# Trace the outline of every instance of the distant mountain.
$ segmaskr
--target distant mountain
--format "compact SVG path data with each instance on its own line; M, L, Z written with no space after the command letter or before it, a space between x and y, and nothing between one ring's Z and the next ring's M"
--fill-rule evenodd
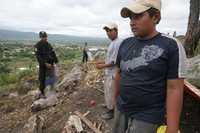
M96 45L107 44L110 42L107 39L103 38L84 37L74 36L68 35L56 34L48 34L48 39L50 42L64 44L84 44L84 42L88 42L89 45ZM36 41L40 38L38 38L38 33L30 32L23 32L19 31L5 30L0 29L0 40L19 41Z

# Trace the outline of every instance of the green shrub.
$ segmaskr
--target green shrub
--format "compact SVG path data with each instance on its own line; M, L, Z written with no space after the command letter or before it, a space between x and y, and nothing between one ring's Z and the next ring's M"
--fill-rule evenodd
M7 67L6 63L4 63L0 62L0 74L5 73L9 73L10 71L11 70Z
M34 58L34 55L29 51L23 51L13 54L14 57L19 58L30 58L30 59Z
M27 76L34 74L33 73L33 71L28 69L29 70L25 70L21 71L17 74L19 79L19 80L24 77Z
M58 52L57 52L59 56L58 57L60 61L60 59L63 60L69 60L80 59L81 55L82 57L82 52L79 50L58 50Z
M16 83L18 80L18 76L15 74L10 74L2 73L4 74L0 74L0 86L6 85L9 84Z
M33 71L31 70L23 70L25 71L21 71L16 73L4 73L0 74L0 86L11 84L20 82L21 79L25 77L33 74Z

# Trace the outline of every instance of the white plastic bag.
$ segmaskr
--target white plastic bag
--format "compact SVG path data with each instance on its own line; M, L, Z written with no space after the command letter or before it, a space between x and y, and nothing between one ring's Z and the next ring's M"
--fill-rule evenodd
M57 65L55 63L54 67L54 71L56 79L57 78L59 77L59 69Z

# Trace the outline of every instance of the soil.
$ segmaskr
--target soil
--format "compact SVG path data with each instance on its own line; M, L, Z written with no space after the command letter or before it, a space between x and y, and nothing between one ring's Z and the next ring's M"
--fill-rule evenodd
M82 113L86 113L87 111L91 112L86 116L90 121L95 122L99 124L102 123L102 127L101 130L105 133L109 133L111 129L109 125L111 126L112 120L108 121L101 119L100 115L107 110L102 106L104 99L104 95L101 91L97 90L97 88L102 90L103 85L102 81L92 86L85 86L84 83L79 83L73 88L71 88L65 92L59 94L58 99L59 97L59 102L56 106L50 107L41 111L35 113L31 112L31 105L33 101L32 97L26 95L13 98L3 97L0 98L0 133L19 133L23 127L27 122L29 118L35 114L42 116L45 120L45 133L61 133L69 117L74 111L78 111ZM84 128L87 133L92 133L92 130L88 128L85 124L83 124ZM95 104L90 105L92 100Z
M84 81L76 84L76 86L64 92L59 94L59 102L56 106L50 107L41 111L35 113L31 112L31 105L33 101L32 97L25 95L21 95L17 97L13 98L5 97L0 97L0 133L19 133L28 120L32 115L37 114L41 116L45 119L45 133L61 133L69 117L74 111L78 111L84 113L90 110L90 113L86 116L90 121L98 123L102 123L102 129L103 133L110 133L113 120L106 121L101 119L100 115L107 110L101 106L104 102L104 94L98 90L103 90L103 82L98 82L91 86L86 86ZM183 108L180 125L181 125L181 133L200 133L200 103L196 101L188 94L184 94L184 103ZM88 128L85 124L82 125L87 133L92 133L92 130ZM85 76L86 78L87 73L84 73L83 80Z

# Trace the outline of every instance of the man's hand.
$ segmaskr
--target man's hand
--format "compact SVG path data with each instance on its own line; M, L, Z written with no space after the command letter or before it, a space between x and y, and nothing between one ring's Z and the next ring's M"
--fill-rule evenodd
M96 68L99 69L103 69L104 68L104 64L96 64Z
M54 66L48 63L45 63L46 67L49 69L53 69L54 67Z
M105 61L98 60L100 61L96 61L95 64L97 69L101 69L105 68L104 64L105 66Z
M109 68L114 66L114 64L113 63L107 64L106 65L105 61L96 61L95 65L96 63L96 68L99 69Z
M56 67L58 67L58 64L53 64L54 69Z

